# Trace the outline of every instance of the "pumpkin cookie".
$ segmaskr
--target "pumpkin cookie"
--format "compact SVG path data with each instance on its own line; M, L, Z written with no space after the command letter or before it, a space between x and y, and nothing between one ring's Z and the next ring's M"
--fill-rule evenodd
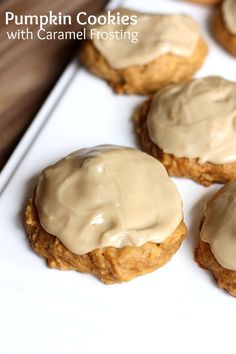
M201 36L198 24L190 17L186 15L157 15L140 13L125 9L118 9L112 14L122 14L125 16L137 16L137 24L122 25L112 24L88 29L88 36L90 40L85 41L80 52L80 59L91 72L107 81L117 93L136 94L147 94L155 92L156 90L169 84L178 82L189 79L202 64L207 54L207 45ZM104 33L111 38L103 39L99 37L99 33ZM122 34L122 39L116 39L115 33Z
M236 296L236 217L236 182L233 182L226 185L222 188L206 203L205 210L205 215L200 230L200 241L195 256L196 260L200 266L208 270L212 273L220 287L226 289L231 295Z
M235 56L236 56L236 0L224 0L222 4L221 8L216 9L213 18L213 32L215 37L222 46L230 53Z
M71 269L94 274L106 284L127 281L137 276L153 271L169 261L180 246L186 235L186 228L183 222L182 203L178 192L174 184L169 178L163 165L150 156L136 149L111 146L102 146L89 149L82 149L68 156L54 165L45 169L40 176L36 191L26 209L26 228L31 245L36 252L47 259L49 267L67 270Z
M157 92L155 96L142 104L133 117L136 131L140 138L141 143L144 150L162 162L171 176L188 177L203 185L208 186L214 183L225 183L236 179L236 84L219 77L205 77L207 78L193 80L189 82L171 86Z

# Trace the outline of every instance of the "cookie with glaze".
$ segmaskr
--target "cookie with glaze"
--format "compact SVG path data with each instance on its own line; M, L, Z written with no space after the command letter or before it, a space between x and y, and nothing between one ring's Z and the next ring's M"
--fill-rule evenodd
M128 246L120 248L110 247L96 249L83 255L78 255L68 250L62 242L55 236L50 234L41 226L38 215L38 212L33 199L30 199L25 211L25 226L29 240L34 251L39 255L46 258L49 268L54 268L64 270L75 270L84 273L91 273L97 277L106 284L118 283L128 281L138 276L151 272L167 263L178 249L185 237L187 232L185 225L182 221L173 233L164 241L158 244L150 242L145 243L143 246L139 247Z
M217 8L214 13L213 15L212 22L212 31L214 36L221 46L228 52L234 56L236 56L236 35L230 33L226 27L223 19L222 10L221 8Z
M236 296L236 258L235 253L236 241L236 225L235 221L236 199L236 182L227 184L219 190L205 203L204 214L200 227L200 231L199 244L195 252L195 258L199 266L210 271L216 280L220 288L227 290L231 295Z
M209 186L215 183L225 183L236 180L236 162L225 164L214 164L210 162L199 163L197 158L176 157L172 154L164 153L162 149L151 140L149 134L147 124L147 119L151 104L153 98L150 98L143 103L136 111L133 117L133 121L136 133L140 141L143 150L159 160L166 168L170 176L180 177L184 177L192 179L196 182L205 186Z
M185 57L169 54L162 55L149 63L141 66L132 66L122 69L115 69L110 66L102 54L96 49L91 40L85 41L83 44L79 54L80 59L84 65L90 72L107 81L114 91L119 94L139 94L143 95L153 93L157 90L170 84L190 79L194 74L202 65L208 53L208 47L203 38L200 38L193 54L189 57Z

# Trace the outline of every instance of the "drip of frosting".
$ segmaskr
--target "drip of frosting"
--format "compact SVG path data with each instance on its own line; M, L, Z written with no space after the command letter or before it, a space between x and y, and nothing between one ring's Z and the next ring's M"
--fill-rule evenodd
M133 66L140 66L148 63L160 56L167 54L171 54L184 57L191 57L195 50L200 36L199 25L190 17L186 15L158 15L141 13L122 8L113 11L112 14L120 13L123 15L131 16L135 14L137 17L137 23L125 25L121 24L111 24L92 26L94 31L100 31L106 33L110 33L110 38L102 40L99 36L91 34L91 27L88 31L92 40L94 45L105 58L108 62L110 66L116 69L121 69ZM116 32L129 33L129 35L123 36L125 38L119 40L114 37ZM132 33L137 33L138 42L132 43Z
M224 0L222 4L222 10L223 18L225 25L227 29L231 34L236 35L236 1L234 0Z
M58 237L67 248L76 254L84 254L98 248L109 247L140 246L149 241L157 243L162 242L172 234L178 226L182 219L182 203L178 192L162 164L152 157L136 149L105 145L89 149L83 149L73 153L55 164L47 168L41 173L36 191L35 202L38 212L41 225L48 232Z
M147 123L150 139L166 153L172 154L177 157L198 158L199 163L210 162L216 164L224 164L236 161L236 84L219 77L208 77L201 79L197 79L187 83L181 83L159 91L154 97L147 119Z
M209 244L214 255L217 260L224 268L236 271L236 182L233 182L226 185L222 188L206 203L205 210L205 220L200 235L202 241L209 243Z

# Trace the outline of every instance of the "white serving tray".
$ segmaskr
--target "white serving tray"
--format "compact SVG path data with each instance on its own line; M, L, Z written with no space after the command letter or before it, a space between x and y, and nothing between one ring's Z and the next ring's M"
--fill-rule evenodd
M219 289L208 272L199 268L193 260L193 251L198 239L198 229L204 202L219 186L205 188L189 180L183 179L174 179L183 198L185 218L189 231L188 236L180 249L170 262L161 269L123 284L106 286L91 275L85 275L72 271L49 270L45 262L32 251L26 238L23 226L23 211L26 200L36 182L38 173L46 166L74 150L87 146L107 143L131 146L137 146L136 140L130 118L134 109L145 98L138 96L118 96L113 93L107 84L72 63L67 70L0 175L0 300L0 354L66 354L75 353L86 354L99 353L108 354L134 353L163 354L236 354L235 333L236 299ZM210 49L208 58L197 76L216 74L236 81L235 60L222 50L214 41L208 31L209 9L182 2L162 0L125 0L124 5L138 10L174 13L188 13L197 19L201 24Z

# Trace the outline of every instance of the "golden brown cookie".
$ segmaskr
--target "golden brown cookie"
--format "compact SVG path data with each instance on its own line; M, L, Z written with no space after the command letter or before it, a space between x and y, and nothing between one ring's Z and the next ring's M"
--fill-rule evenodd
M154 92L160 88L164 87L172 83L176 83L182 81L187 80L192 77L195 72L200 68L208 52L208 47L204 40L201 38L198 42L196 49L191 57L183 57L169 54L161 56L147 64L142 66L134 66L122 69L114 69L110 67L106 60L95 47L91 41L85 41L82 47L79 55L81 60L88 70L107 81L116 93L135 94L149 94Z
M140 247L133 247L129 246L121 248L108 247L94 250L84 255L78 255L71 252L60 242L58 238L50 234L44 230L39 221L38 214L34 201L30 200L25 212L25 222L26 228L30 242L34 251L41 256L46 258L50 268L55 268L63 270L76 270L85 273L91 273L95 275L105 283L108 284L127 281L135 277L152 271L160 267L170 260L174 253L177 251L186 235L186 227L182 221L176 229L165 241L159 244L148 242Z
M228 31L225 25L222 14L222 10L223 9L219 8L215 10L212 21L212 27L213 33L218 42L230 53L235 56L236 56L236 35L234 35Z
M208 162L200 164L196 158L187 158L183 157L179 158L171 154L164 153L161 148L152 142L149 136L147 125L147 118L152 99L149 99L143 103L135 113L133 117L136 132L139 137L143 150L156 158L164 164L170 176L183 177L190 178L199 183L205 186L209 186L214 183L225 183L236 180L236 162L220 165L218 165Z
M183 221L182 201L177 189L169 177L163 165L150 156L137 149L133 148L110 145L101 145L76 151L43 170L39 177L38 183L33 197L26 209L26 228L32 247L38 254L47 258L49 267L61 269L71 269L94 274L104 282L109 283L127 281L137 276L150 272L166 263L179 247L186 234L186 229ZM135 169L139 171L138 177Z
M195 258L200 267L201 267L208 270L212 273L218 284L220 288L222 288L228 291L231 295L236 296L236 271L226 269L220 265L213 254L209 244L208 243L201 240L200 240L198 248L196 250L195 254Z
M236 181L225 185L214 194L206 203L204 209L204 216L202 219L200 227L200 238L198 247L195 252L195 258L198 264L212 273L220 287L226 289L231 295L236 296L236 236L236 225L235 221L236 201Z
M203 5L215 5L219 3L220 3L221 0L186 0L184 1L191 2Z

